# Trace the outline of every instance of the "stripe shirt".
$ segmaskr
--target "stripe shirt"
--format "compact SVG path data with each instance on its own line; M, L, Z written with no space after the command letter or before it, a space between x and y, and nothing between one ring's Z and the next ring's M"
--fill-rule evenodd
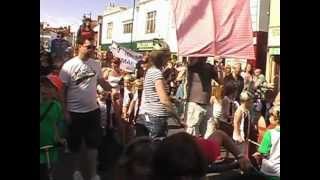
M162 80L164 79L162 74L160 70L154 67L150 67L147 71L145 75L142 98L142 102L141 107L145 113L156 116L168 116L168 113L164 105L160 103L160 99L156 91L155 82L157 80ZM165 83L164 83L166 91L168 92L168 88Z

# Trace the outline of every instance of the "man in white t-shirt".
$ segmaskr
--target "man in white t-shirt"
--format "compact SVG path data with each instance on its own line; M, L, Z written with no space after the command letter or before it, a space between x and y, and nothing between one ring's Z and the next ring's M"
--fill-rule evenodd
M100 144L102 135L102 130L100 126L100 113L96 98L97 94L97 85L99 84L104 89L108 91L111 90L111 86L102 78L101 65L98 61L91 59L94 47L92 41L89 39L84 39L79 42L79 55L71 59L64 64L60 72L60 77L64 84L64 107L65 119L70 125L70 141L69 143L70 149L74 154L74 165L75 170L73 174L73 180L83 180L80 170L80 151L83 139L87 149L89 172L92 180L100 180L96 170L97 149Z

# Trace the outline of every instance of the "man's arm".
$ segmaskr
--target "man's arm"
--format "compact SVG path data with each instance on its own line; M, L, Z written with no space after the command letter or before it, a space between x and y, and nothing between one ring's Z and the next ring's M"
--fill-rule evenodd
M106 91L111 91L112 88L110 84L102 78L99 78L98 80L98 84Z

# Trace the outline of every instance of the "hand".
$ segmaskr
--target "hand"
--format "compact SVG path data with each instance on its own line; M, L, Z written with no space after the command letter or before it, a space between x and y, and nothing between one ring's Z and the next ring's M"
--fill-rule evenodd
M244 157L243 157L238 160L239 162L240 168L242 171L246 171L250 169L252 166L251 162L249 161L250 160Z
M252 155L255 159L258 165L260 166L262 161L262 157L264 157L258 152L257 152Z
M235 135L235 136L234 140L239 143L245 142L244 141L244 139L239 135Z

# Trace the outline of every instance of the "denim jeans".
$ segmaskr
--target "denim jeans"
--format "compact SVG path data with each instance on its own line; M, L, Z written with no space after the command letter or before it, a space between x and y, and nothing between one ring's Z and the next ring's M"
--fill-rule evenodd
M161 117L155 116L148 114L143 114L145 115L140 115L137 121L136 130L136 135L140 136L143 135L147 135L154 139L157 138L163 138L167 137L168 130L168 126L167 121L168 117L166 116ZM143 131L142 133L140 132Z

